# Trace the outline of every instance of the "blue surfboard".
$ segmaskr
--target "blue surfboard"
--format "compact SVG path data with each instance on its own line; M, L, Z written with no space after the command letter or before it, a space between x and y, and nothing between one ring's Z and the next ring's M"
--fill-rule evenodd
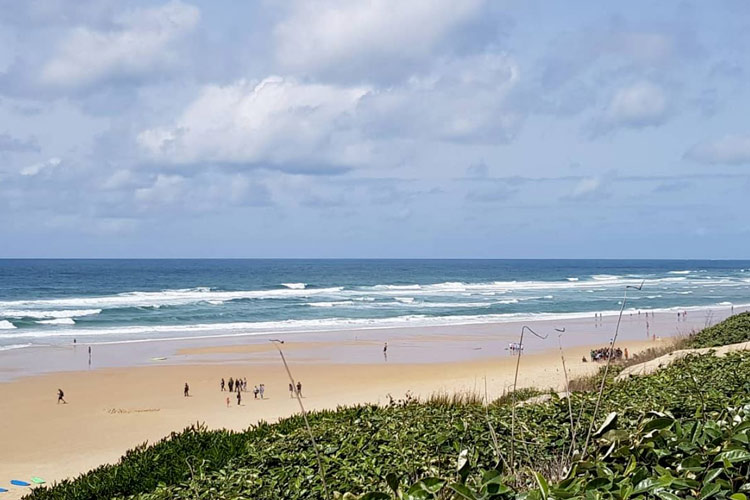
M30 486L30 483L24 481L18 480L12 480L9 482L13 485L20 486Z
M9 491L8 490L0 487L0 493L5 492Z

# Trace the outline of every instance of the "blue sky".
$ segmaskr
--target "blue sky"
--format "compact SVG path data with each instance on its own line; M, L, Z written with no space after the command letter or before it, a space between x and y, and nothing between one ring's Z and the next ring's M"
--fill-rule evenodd
M0 0L0 257L451 257L750 258L750 91L746 84L750 67L750 3L739 0L656 2L426 0L198 1Z

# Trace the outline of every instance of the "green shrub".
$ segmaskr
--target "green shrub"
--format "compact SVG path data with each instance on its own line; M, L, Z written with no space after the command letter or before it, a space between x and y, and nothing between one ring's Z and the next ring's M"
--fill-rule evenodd
M743 312L727 319L716 325L706 328L690 337L687 342L687 347L696 348L716 347L731 344L750 341L750 312Z

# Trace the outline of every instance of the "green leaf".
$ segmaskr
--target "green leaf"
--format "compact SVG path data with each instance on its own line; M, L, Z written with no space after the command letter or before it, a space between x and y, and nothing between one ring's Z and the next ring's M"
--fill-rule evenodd
M741 493L735 493L729 496L729 498L732 500L747 500L747 496L745 494Z
M643 428L643 433L646 434L652 430L663 429L668 427L674 422L674 418L664 417L655 418L646 422Z
M543 500L547 500L549 496L549 485L543 475L538 472L534 471L533 475L540 489L540 491Z
M451 483L448 487L452 490L457 494L459 498L466 500L478 500L477 496L468 488L464 485L460 483Z
M429 500L434 498L434 495L428 491L424 488L420 481L411 486L406 493L407 500Z
M399 497L399 480L397 476L393 473L388 473L386 476L386 481L388 485L397 497L398 495Z
M422 487L427 491L434 494L441 490L446 483L446 481L442 479L433 477L425 478L416 484L421 484Z
M654 492L655 495L664 500L681 500L680 497L672 493L667 490L657 488Z
M721 488L718 484L713 483L711 484L707 484L701 489L700 493L699 500L703 500L712 496L719 492Z
M724 470L721 468L716 468L708 471L703 479L704 484L705 483L712 483Z
M614 426L617 420L618 416L617 412L611 412L610 415L609 413L600 427L593 435L595 437L601 436L602 434L606 432Z
M636 484L632 494L637 495L650 491L660 485L660 480L653 478L646 478Z
M720 453L716 458L717 461L723 461L725 460L731 463L737 463L746 461L750 460L750 451L735 449L736 450L731 450Z

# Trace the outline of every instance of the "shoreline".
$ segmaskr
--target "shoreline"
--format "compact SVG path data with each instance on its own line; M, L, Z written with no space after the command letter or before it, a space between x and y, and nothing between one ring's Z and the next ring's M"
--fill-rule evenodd
M557 328L566 328L563 342L569 345L592 344L598 342L606 346L615 328L617 315L605 315L599 320L594 320L593 313L564 320L554 319L442 325L359 328L295 332L275 332L193 337L176 339L153 339L134 341L35 346L0 351L0 382L47 373L122 367L148 366L156 363L164 365L255 361L259 356L237 356L231 349L221 355L208 356L209 351L220 347L267 344L270 339L279 338L291 344L327 345L332 351L317 361L336 363L353 355L355 362L379 362L378 349L371 345L392 342L417 345L422 349L412 349L408 359L394 354L388 360L393 363L434 363L485 358L504 351L510 342L517 342L522 325L530 325L553 332ZM649 339L655 331L662 337L685 335L730 316L730 307L719 308L679 308L690 312L686 321L676 321L676 311L642 313L627 311L623 316L620 337L625 340L641 340L646 338L648 320ZM530 336L526 341L527 352L537 352L545 346ZM341 346L345 342L361 342L359 349L348 349L344 358ZM750 306L734 306L734 313L750 310ZM87 352L89 347L93 349L92 362L89 366ZM467 342L473 342L474 348L467 349Z

